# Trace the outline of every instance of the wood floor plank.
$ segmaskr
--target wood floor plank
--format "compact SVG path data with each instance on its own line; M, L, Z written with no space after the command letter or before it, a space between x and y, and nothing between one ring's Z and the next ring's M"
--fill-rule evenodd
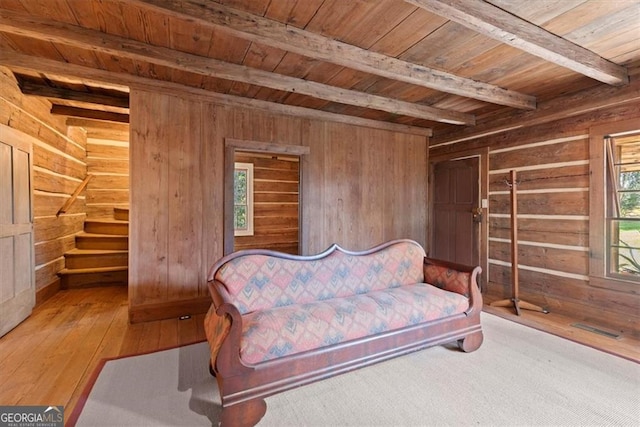
M103 287L62 291L35 309L31 317L0 339L0 405L56 405L61 404L65 406L65 417L69 416L78 402L95 369L103 359L153 351L163 348L179 346L183 341L205 340L203 328L194 323L178 326L180 320L174 319L130 325L128 321L127 289L123 287ZM179 337L180 333L184 333L187 338ZM203 323L203 316L198 320Z
M84 304L80 306L81 310L76 311L77 316L71 316L65 326L61 339L56 339L55 330L51 335L51 339L46 340L47 345L40 350L46 355L37 368L40 374L39 378L46 379L46 381L33 381L32 386L28 391L27 395L20 400L20 404L28 405L47 400L47 396L56 395L56 400L51 403L57 405L65 402L67 393L63 393L68 389L64 385L63 380L70 381L74 388L78 381L73 381L73 371L77 366L69 365L69 360L76 360L82 364L83 360L75 357L77 353L91 352L92 343L91 338L91 329L95 326L100 307ZM26 369L32 369L33 365L29 364Z
M51 322L42 324L38 331L30 336L30 340L21 347L19 351L13 355L13 361L7 361L14 364L13 369L10 365L4 364L0 368L4 372L10 373L3 385L3 393L10 393L11 399L16 404L35 405L35 401L30 398L30 391L39 383L38 379L48 377L50 370L54 370L64 357L57 357L56 350L65 345L69 335L75 333L74 323L89 310L88 304L77 305L73 310L63 311ZM0 340L0 346L10 345L12 331ZM19 329L21 324L15 329Z
M121 320L128 318L128 307L125 303L114 308L112 321L101 342L98 346L92 358L86 364L86 368L76 387L72 391L70 396L64 407L68 409L67 417L77 404L79 399L87 386L96 368L103 359L110 359L119 356L122 346L128 323Z
M39 401L51 401L56 398L63 401L55 404L66 405L85 374L89 374L87 360L93 360L114 318L115 312L110 304L101 303L96 305L79 323L78 328L80 333L76 336L76 341L67 343L70 350L61 352L67 359L62 361L62 367L50 378L52 384L47 387L38 387L33 393L31 397Z
M164 320L160 321L160 327L158 343L158 348L168 348L174 346L176 342L179 342L179 328L177 323L173 319L169 320Z

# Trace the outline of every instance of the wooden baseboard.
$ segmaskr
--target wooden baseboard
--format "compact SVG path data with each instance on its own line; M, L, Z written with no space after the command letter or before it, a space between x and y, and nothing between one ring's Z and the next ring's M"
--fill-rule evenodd
M584 322L601 329L608 329L635 339L640 339L639 315L620 314L610 309L606 309L588 301L579 301L572 298L560 298L548 295L544 295L523 291L521 286L520 299L539 306L547 308L550 312L571 318L578 322ZM509 290L506 286L490 282L489 285L489 291L483 294L484 303L489 305L494 301L512 297Z
M50 283L44 286L36 291L36 306L41 304L50 298L58 292L61 288L61 281L59 277Z
M138 305L129 307L129 319L130 323L136 323L176 318L187 315L191 316L198 314L202 314L207 312L212 303L211 297L207 295L206 297L201 297L185 300L164 302L160 303Z

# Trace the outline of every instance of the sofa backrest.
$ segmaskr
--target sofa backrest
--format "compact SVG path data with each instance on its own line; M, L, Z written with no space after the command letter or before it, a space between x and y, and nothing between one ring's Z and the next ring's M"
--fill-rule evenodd
M213 278L224 286L230 298L242 314L253 311L294 304L301 304L338 297L344 297L376 290L423 282L423 265L425 254L424 249L416 242L409 240L396 240L364 252L348 252L335 245L321 254L311 257L285 255L267 251L260 253L249 251L232 254L229 259L212 272Z

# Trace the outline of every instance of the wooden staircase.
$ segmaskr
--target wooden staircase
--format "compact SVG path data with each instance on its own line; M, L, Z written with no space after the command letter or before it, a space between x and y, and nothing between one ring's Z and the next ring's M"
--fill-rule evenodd
M114 219L85 220L84 231L76 235L76 248L65 253L65 268L58 273L61 278L61 289L101 286L126 286L128 282L128 229L129 209L114 208Z

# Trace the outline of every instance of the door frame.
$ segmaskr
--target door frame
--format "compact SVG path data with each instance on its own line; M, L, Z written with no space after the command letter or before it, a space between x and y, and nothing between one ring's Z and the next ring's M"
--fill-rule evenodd
M234 183L235 155L236 151L274 154L277 155L292 155L300 157L309 154L310 150L309 146L277 144L279 143L269 143L229 138L225 138L224 159L224 176L223 183L224 187L223 218L223 254L228 255L234 251ZM299 204L298 223L302 225L302 206L303 196L302 192L303 184L302 161L299 162L299 176L300 174L298 200ZM302 227L298 226L298 242L299 253L303 245Z
M480 278L480 285L484 292L489 281L488 260L488 241L489 193L488 185L489 179L489 147L478 148L433 156L429 156L428 165L428 195L434 194L434 184L433 180L434 168L436 164L447 161L460 160L473 157L479 157L478 166L479 197L478 204L482 210L482 218L478 238L480 265L484 273ZM433 227L433 214L434 205L431 195L428 199L427 228L427 241L431 247L434 232ZM483 206L483 199L487 202Z

